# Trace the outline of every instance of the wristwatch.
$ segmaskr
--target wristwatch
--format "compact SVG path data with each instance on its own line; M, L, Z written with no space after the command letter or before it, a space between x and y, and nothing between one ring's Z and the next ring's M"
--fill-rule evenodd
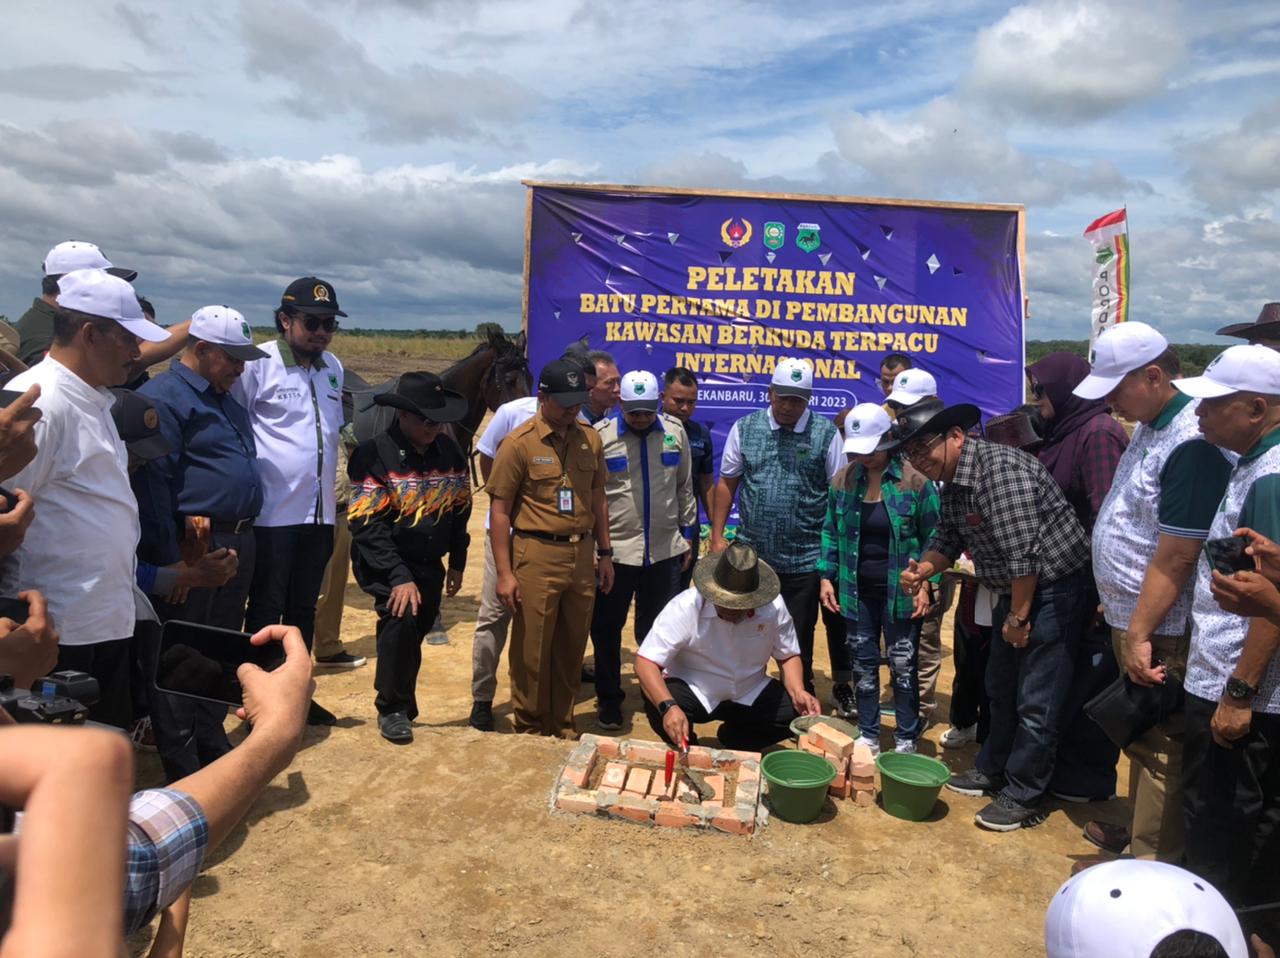
M1260 691L1258 687L1252 686L1240 678L1232 676L1228 678L1225 688L1226 696L1237 702L1246 702L1255 697Z
M670 698L659 703L658 707L660 712L660 716L664 716L670 709L677 706L678 704L674 698Z
M597 558L612 557L614 553L612 548L598 548L596 551Z

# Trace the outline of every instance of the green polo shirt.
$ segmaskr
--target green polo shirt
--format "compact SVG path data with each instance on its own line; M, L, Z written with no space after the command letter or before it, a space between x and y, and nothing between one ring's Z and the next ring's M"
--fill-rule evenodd
M1160 476L1160 499L1158 509L1158 520L1161 531L1177 530L1183 536L1202 538L1206 536L1230 478L1232 465L1220 449L1202 438L1194 438L1183 442L1170 453ZM1148 428L1157 431L1164 430L1193 398L1178 391Z
M1274 541L1280 541L1280 474L1267 474L1258 478L1248 491L1237 522L1239 527L1248 527ZM1254 460L1280 443L1280 428L1276 428L1267 434L1239 459L1244 464Z
M29 366L41 361L53 343L55 309L41 298L35 298L31 307L17 322L15 327L20 336L18 358Z

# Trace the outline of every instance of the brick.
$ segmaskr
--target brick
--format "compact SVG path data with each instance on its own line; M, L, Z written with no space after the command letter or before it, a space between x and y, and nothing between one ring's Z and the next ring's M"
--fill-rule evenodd
M628 794L624 794L619 799L610 809L610 813L638 822L649 822L657 808L657 803L643 800Z
M610 759L615 759L619 757L620 753L620 744L617 739L600 737L596 737L595 744L600 756Z
M817 723L808 730L808 739L839 758L845 758L852 754L855 740L851 737L824 723Z
M854 789L851 782L846 781L838 785L834 783L829 786L828 793L835 798L844 799L849 799L854 793Z
M871 806L875 804L875 797L874 793L867 791L857 791L855 794L855 800L858 806Z
M629 766L621 762L611 762L606 765L599 787L603 790L621 791L625 785Z
M846 766L842 766L837 769L837 773L831 784L832 788L844 788L846 784L850 784L850 780L848 775Z
M644 742L636 743L630 741L622 751L622 755L630 762L638 764L647 764L661 766L665 763L666 747L660 744L653 744Z
M565 766L562 776L562 781L569 783L578 788L586 788L590 777L591 769L588 765L580 765L570 764Z
M714 791L714 795L707 802L723 803L724 799L725 785L725 777L721 774L711 774L702 776L706 782Z
M632 767L627 776L624 791L628 793L644 796L647 792L651 783L653 775L652 770L636 767Z
M584 792L566 793L559 794L556 799L556 807L562 811L580 813L595 813L597 809L596 792L585 791Z
M677 790L677 799L681 804L697 805L700 797L698 792L690 787L682 783Z
M655 823L660 826L677 828L700 824L697 816L689 813L681 803L666 801L660 803L654 818Z
M735 834L751 834L754 830L754 820L743 816L733 809L722 809L714 813L710 821L711 826L719 830Z
M874 790L875 786L875 779L873 775L865 776L853 774L848 777L857 789L864 790Z
M753 806L758 803L761 791L759 782L744 782L739 780L735 794L735 804L740 806L744 805Z
M742 783L754 781L758 782L760 778L759 764L743 762L740 766L738 772L738 779L740 784Z
M678 783L677 777L673 774L670 784L665 783L665 772L654 772L648 793L648 797L662 801L670 801L674 799Z
M761 758L761 753L735 750L722 749L718 753L719 764L727 768L732 768L735 763L740 764L748 761L752 761L758 764Z
M691 746L688 751L687 763L690 767L698 769L709 769L715 766L713 750L705 747L697 746Z
M592 764L595 760L597 748L594 742L588 741L580 741L579 743L570 754L568 760L568 764Z

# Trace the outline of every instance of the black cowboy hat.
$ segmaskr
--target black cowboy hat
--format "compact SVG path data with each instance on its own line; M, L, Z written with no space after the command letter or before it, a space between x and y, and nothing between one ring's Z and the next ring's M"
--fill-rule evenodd
M944 434L952 427L958 427L967 432L981 420L981 413L977 406L970 404L958 404L946 407L940 399L930 398L921 401L901 411L894 423L892 442L883 446L887 449L896 449L906 445L917 437Z
M1043 431L1044 423L1036 406L1027 404L1018 407L1009 413L991 418L987 422L985 432L986 437L990 442L1011 446L1019 449L1028 450L1044 442Z
M467 411L469 403L461 394L444 389L440 377L430 372L410 372L402 375L393 390L374 396L373 403L382 406L389 406L415 413L432 422L439 423L450 423L460 421Z
M1256 320L1250 323L1240 323L1229 325L1216 331L1216 335L1236 337L1251 340L1255 338L1274 339L1280 339L1280 302L1271 302L1263 306Z
M760 608L771 603L780 594L780 584L777 574L767 563L759 559L755 549L745 543L735 540L722 552L702 557L695 565L692 577L695 588L705 599L722 608L738 610Z

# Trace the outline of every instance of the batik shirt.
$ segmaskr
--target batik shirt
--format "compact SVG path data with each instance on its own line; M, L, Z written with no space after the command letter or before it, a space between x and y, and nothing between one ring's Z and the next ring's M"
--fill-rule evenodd
M359 445L351 456L347 472L353 488L347 516L354 546L354 567L358 582L382 581L394 587L420 578L447 554L450 569L463 571L470 539L466 528L473 502L465 457L454 440L441 434L420 454L394 423L388 431Z

